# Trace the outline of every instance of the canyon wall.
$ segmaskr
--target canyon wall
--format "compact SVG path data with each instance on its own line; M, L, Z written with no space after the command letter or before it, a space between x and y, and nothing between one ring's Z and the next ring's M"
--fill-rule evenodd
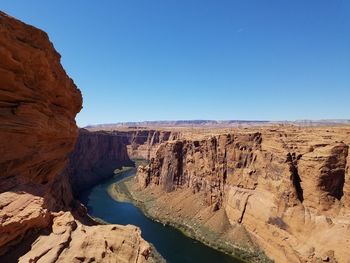
M102 225L88 226L81 223L70 210L77 202L73 200L65 168L69 154L73 149L78 133L74 118L81 108L82 100L80 92L60 64L60 56L55 50L46 33L6 15L0 11L0 252L0 262L60 262L91 261L145 262L150 260L149 254L151 250L149 244L141 238L140 230L132 226Z
M112 176L115 169L119 169L125 166L131 166L135 164L129 158L126 145L122 138L111 133L102 131L90 132L84 129L80 129L79 135L73 152L71 154L69 160L69 172L73 189L75 193L77 193L82 190L89 188L99 182Z
M130 159L144 159L148 160L155 155L155 153L161 143L179 138L179 134L175 132L154 130L150 129L140 130L118 131L91 131L84 129L80 129L78 138L73 151L70 155L69 160L69 164L66 173L69 175L74 194L78 194L81 191L89 188L103 180L111 177L116 169L120 169L124 166L133 166L134 162Z
M349 160L350 128L308 128L279 127L273 128L254 128L242 130L232 133L215 135L200 139L179 140L162 144L148 166L139 168L136 179L140 192L151 193L156 202L158 216L167 215L167 220L191 222L194 228L202 226L213 232L219 233L224 241L241 247L242 231L237 234L238 229L244 229L249 237L245 246L255 249L262 249L271 258L278 262L317 262L321 260L329 262L347 262L350 257L350 204L349 195L350 187Z
M117 131L112 132L117 136L121 137L127 146L128 155L134 159L144 159L149 160L154 157L159 145L164 142L177 139L181 136L179 132L170 131L164 130L143 129L139 130Z
M81 94L60 64L60 56L54 49L45 33L11 18L1 12L0 17L0 86L0 111L0 145L0 198L1 206L0 246L2 247L13 242L18 242L29 229L47 227L50 222L49 209L54 209L59 201L53 200L49 201L44 197L54 195L60 199L59 193L52 193L62 186L52 187L52 184L62 171L66 164L67 155L73 148L78 132L74 118L81 108L82 102Z

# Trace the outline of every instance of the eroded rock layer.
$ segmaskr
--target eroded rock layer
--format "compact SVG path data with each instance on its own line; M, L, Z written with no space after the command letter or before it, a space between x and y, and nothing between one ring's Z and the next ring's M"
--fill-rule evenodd
M137 159L144 159L148 160L154 157L157 150L160 144L164 142L178 139L181 137L181 133L177 131L165 130L157 130L149 128L142 129L138 129L116 130L110 133L115 136L120 137L124 143L127 147L127 151L130 158Z
M52 231L49 236L45 235L39 237L32 246L31 251L19 258L19 262L101 262L147 262L151 255L151 249L148 243L142 239L140 231L137 227L129 225L125 226L113 225L105 225L85 226L73 218L70 212L56 214L52 226Z
M126 145L121 137L116 136L112 133L100 131L101 132L90 132L81 128L79 134L74 150L71 154L69 159L69 172L74 192L77 193L82 190L90 187L102 180L112 176L115 169L120 168L123 166L132 166L133 164L128 155Z
M55 50L46 33L6 15L0 11L0 255L7 260L0 258L1 263L15 261L21 256L20 262L88 262L94 261L143 262L149 259L150 247L141 237L139 229L129 226L123 227L110 225L96 226L85 226L72 216L72 212L59 212L59 210L71 210L74 202L65 168L68 156L72 150L78 134L78 130L74 120L82 105L82 98L80 92L65 72L60 63L60 56ZM30 236L35 236L34 242L24 249L24 242ZM49 233L39 234L44 230Z
M19 241L29 229L47 227L50 221L49 209L53 209L57 202L52 200L46 203L45 196L55 195L60 199L59 193L51 193L60 186L50 187L56 178L62 171L66 164L67 154L72 150L77 134L77 129L74 118L81 108L82 100L80 92L65 72L60 63L60 55L56 52L47 35L43 32L0 13L0 140L0 198L1 206L0 247L5 246L9 243Z
M173 140L179 137L179 133L175 132L154 130L150 129L140 130L118 131L91 131L84 129L80 129L79 135L74 149L69 158L69 163L67 172L70 176L73 189L76 194L85 189L87 189L99 182L112 176L115 169L119 169L125 166L134 166L132 159L144 159L148 160L154 156L160 144L169 140Z
M239 245L239 237L235 234L238 228L243 228L248 232L253 244L246 243L252 248L257 247L264 250L269 257L279 262L314 262L318 260L345 262L350 258L350 237L349 162L350 128L307 128L279 127L277 128L251 128L230 133L220 134L198 139L179 140L162 144L148 166L139 168L136 179L141 193L150 194L156 199L156 214L169 220L193 222L192 227L197 228L201 226L220 234L225 242ZM220 219L220 223L215 223L212 218Z

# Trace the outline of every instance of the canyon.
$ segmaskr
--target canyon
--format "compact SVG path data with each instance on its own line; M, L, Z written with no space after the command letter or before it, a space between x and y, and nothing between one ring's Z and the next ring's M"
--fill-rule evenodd
M60 56L54 48L46 33L32 26L26 24L1 12L0 17L0 162L0 262L108 262L112 261L123 262L154 262L153 250L149 243L142 239L140 231L136 226L99 225L86 214L86 210L72 195L67 163L69 154L73 150L78 134L75 117L82 107L82 96L72 79L69 78L60 63Z
M126 146L123 142L122 138L103 131L99 132L90 132L84 129L80 129L78 138L73 151L69 157L69 162L67 170L72 186L73 192L78 193L83 190L87 189L99 182L110 177L113 173L115 169L121 168L124 166L132 166L133 164L129 157Z
M173 140L181 138L181 132L171 129L173 128L167 129L137 128L137 129L130 128L132 129L123 129L113 130L112 135L114 136L121 137L124 144L126 145L127 149L128 156L133 159L144 159L149 160L154 157L159 146L162 143Z
M154 157L157 149L160 144L169 140L173 140L180 137L180 133L164 130L142 129L132 129L113 131L80 129L78 138L73 151L69 157L69 163L66 172L69 176L73 191L76 194L93 186L99 182L112 176L116 169L121 169L126 166L134 166L134 162L130 159L142 159L149 160Z
M134 165L134 159L146 159L150 163L138 168L136 176L115 184L117 190L123 186L126 198L140 206L147 216L180 229L189 235L213 247L252 262L350 262L350 186L349 164L350 128L347 121L326 121L312 122L308 128L301 123L283 123L235 121L219 122L210 121L148 122L93 126L79 130L75 122L76 114L82 109L82 95L61 65L60 57L46 33L0 12L0 245L0 262L155 262L163 261L151 244L143 239L139 228L132 225L101 224L87 214L87 210L77 199L79 193L113 176L115 170Z
M211 129L212 134L201 134L195 131L195 136L167 142L161 145L149 165L139 168L135 179L126 183L134 201L140 202L151 217L187 230L196 238L226 251L233 252L237 247L248 252L264 251L268 257L278 262L349 262L350 240L349 163L350 127L330 127L304 128L289 126L268 127L237 129L227 134Z

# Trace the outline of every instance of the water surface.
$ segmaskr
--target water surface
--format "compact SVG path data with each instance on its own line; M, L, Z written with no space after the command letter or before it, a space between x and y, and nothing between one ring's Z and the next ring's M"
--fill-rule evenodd
M143 238L154 245L158 252L170 263L187 263L191 262L210 263L237 263L242 261L233 258L228 255L211 248L197 241L186 236L176 229L170 226L165 226L146 217L139 208L130 203L116 201L110 197L107 191L110 185L127 177L135 175L136 168L123 172L118 175L99 184L87 191L82 192L80 196L80 200L87 208L90 215L100 218L109 223L122 224L122 225L131 224L135 225L141 228Z

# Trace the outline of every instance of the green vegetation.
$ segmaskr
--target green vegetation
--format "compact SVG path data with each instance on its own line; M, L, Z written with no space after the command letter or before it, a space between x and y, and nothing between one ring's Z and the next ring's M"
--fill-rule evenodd
M122 173L130 170L134 168L135 167L124 166L120 169L115 169L114 172L115 175L118 175Z
M146 216L155 221L174 227L185 235L189 237L197 240L213 248L246 262L257 262L265 263L272 262L263 252L237 246L226 240L221 238L219 234L203 226L199 226L190 220L180 220L160 215L159 213L155 212L154 198L150 197L142 198L137 198L134 193L131 192L129 186L136 176L131 176L111 185L108 190L110 196L117 201L122 202L129 202L140 208L145 215Z
M120 174L133 169L136 167L136 168L141 165L146 165L148 164L148 160L142 159L132 159L133 163L134 161L134 166L122 166L122 168L115 169L114 172L115 175L119 175Z

